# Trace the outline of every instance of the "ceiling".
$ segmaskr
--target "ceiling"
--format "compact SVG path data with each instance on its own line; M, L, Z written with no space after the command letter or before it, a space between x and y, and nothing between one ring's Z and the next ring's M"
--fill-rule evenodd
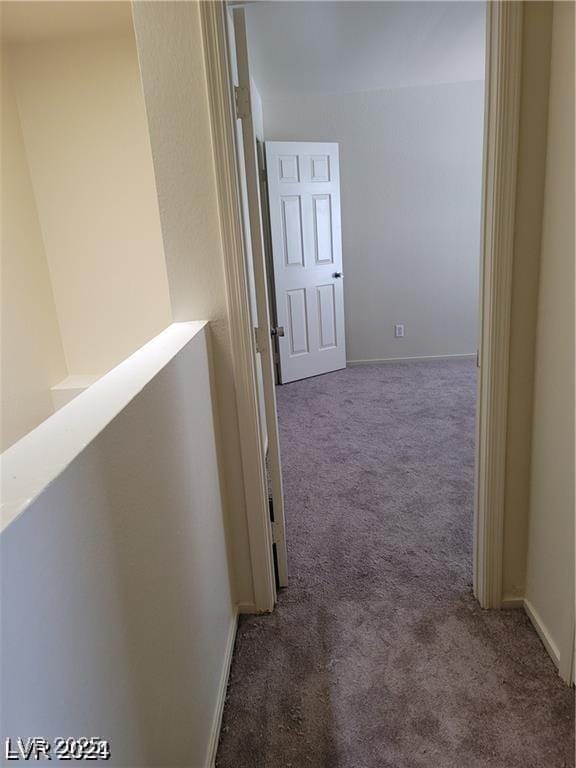
M124 34L132 31L131 3L120 0L101 1L97 0L32 0L17 2L2 2L2 38L12 42L61 38L72 36L90 36L104 34Z
M328 93L348 92L484 79L485 3L462 0L454 2L362 2L343 2L328 0L321 2L293 2L258 0L246 8L252 75L262 96L268 98L279 93L323 92Z

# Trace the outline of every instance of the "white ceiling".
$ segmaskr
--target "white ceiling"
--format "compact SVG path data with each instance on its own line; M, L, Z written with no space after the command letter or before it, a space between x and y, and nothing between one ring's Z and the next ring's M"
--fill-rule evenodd
M453 2L362 2L345 2L326 0L319 2L293 2L258 0L246 8L251 65L255 82L263 97L272 97L274 93L319 92L334 93L484 79L485 3L462 0Z

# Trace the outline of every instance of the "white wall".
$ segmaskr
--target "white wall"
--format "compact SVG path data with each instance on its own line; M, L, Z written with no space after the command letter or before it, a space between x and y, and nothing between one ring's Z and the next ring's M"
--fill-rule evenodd
M2 354L1 377L2 381L1 430L0 452L53 413L50 387L66 376L67 371L44 247L41 233L11 75L4 54L2 60L2 291L1 296Z
M352 93L282 96L264 100L263 109L266 140L336 141L340 143L342 219L347 351L349 361L474 353L477 346L477 331L483 117L483 81ZM394 339L393 325L404 322L407 334L404 339Z
M534 360L544 190L551 40L552 2L535 2L524 3L523 18L518 169L512 282L507 445L505 495L504 548L502 598L516 604L525 596L526 558L528 535L529 482L531 458Z
M51 38L9 41L6 46L13 75L29 166L69 375L103 374L172 322L146 116L133 31L129 29L96 34L71 32ZM71 3L71 14L81 15L82 4Z
M112 765L120 768L155 766L206 766L218 722L218 702L224 691L226 663L235 624L230 593L216 455L205 326L176 323L4 454L4 513L8 523L0 538L2 599L1 647L2 744L6 736L96 736L110 740ZM32 503L17 504L23 493L34 496ZM53 479L44 474L55 468Z
M529 536L526 589L527 606L536 616L562 666L573 653L570 643L574 613L574 268L575 239L574 228L574 4L555 2L553 12L552 49L544 211L537 324Z
M95 380L172 322L149 138L129 3L86 2L10 3L2 5L2 162L2 440L0 449L5 449L53 413L52 387L62 382Z
M226 510L235 597L242 610L254 609L254 597L246 512L225 280L207 92L198 2L169 1L165 2L141 2L133 5L134 20L157 186L171 301L175 320L210 319L212 329L214 365L214 389L218 415L218 450L222 471L222 488Z

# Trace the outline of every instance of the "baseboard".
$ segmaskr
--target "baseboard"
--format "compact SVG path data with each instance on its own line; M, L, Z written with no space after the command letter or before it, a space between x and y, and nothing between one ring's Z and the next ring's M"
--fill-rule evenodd
M524 598L524 609L546 649L553 661L556 667L559 668L560 660L560 653L549 632L535 608L528 599Z
M255 604L251 602L241 602L237 603L236 607L238 614L256 614L260 613Z
M218 690L216 704L211 727L205 764L207 768L215 768L215 764L218 746L229 676L232 659L237 627L238 615L236 612L231 621L225 649L221 675Z
M402 362L421 361L426 361L459 360L476 359L476 353L468 353L466 354L440 355L432 356L397 357L391 358L356 360L347 360L347 366L354 366Z
M524 598L520 597L512 596L507 596L502 599L501 604L501 609L524 609Z
M560 669L560 655L559 650L552 638L541 617L529 600L525 598L514 596L507 596L502 599L501 604L501 609L515 609L522 608L525 612L542 642L547 652L558 669Z

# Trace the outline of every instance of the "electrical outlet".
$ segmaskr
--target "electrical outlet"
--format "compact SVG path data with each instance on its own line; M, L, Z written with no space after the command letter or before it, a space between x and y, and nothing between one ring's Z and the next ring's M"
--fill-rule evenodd
M403 338L405 335L405 327L403 323L399 323L394 325L394 334L395 338Z

